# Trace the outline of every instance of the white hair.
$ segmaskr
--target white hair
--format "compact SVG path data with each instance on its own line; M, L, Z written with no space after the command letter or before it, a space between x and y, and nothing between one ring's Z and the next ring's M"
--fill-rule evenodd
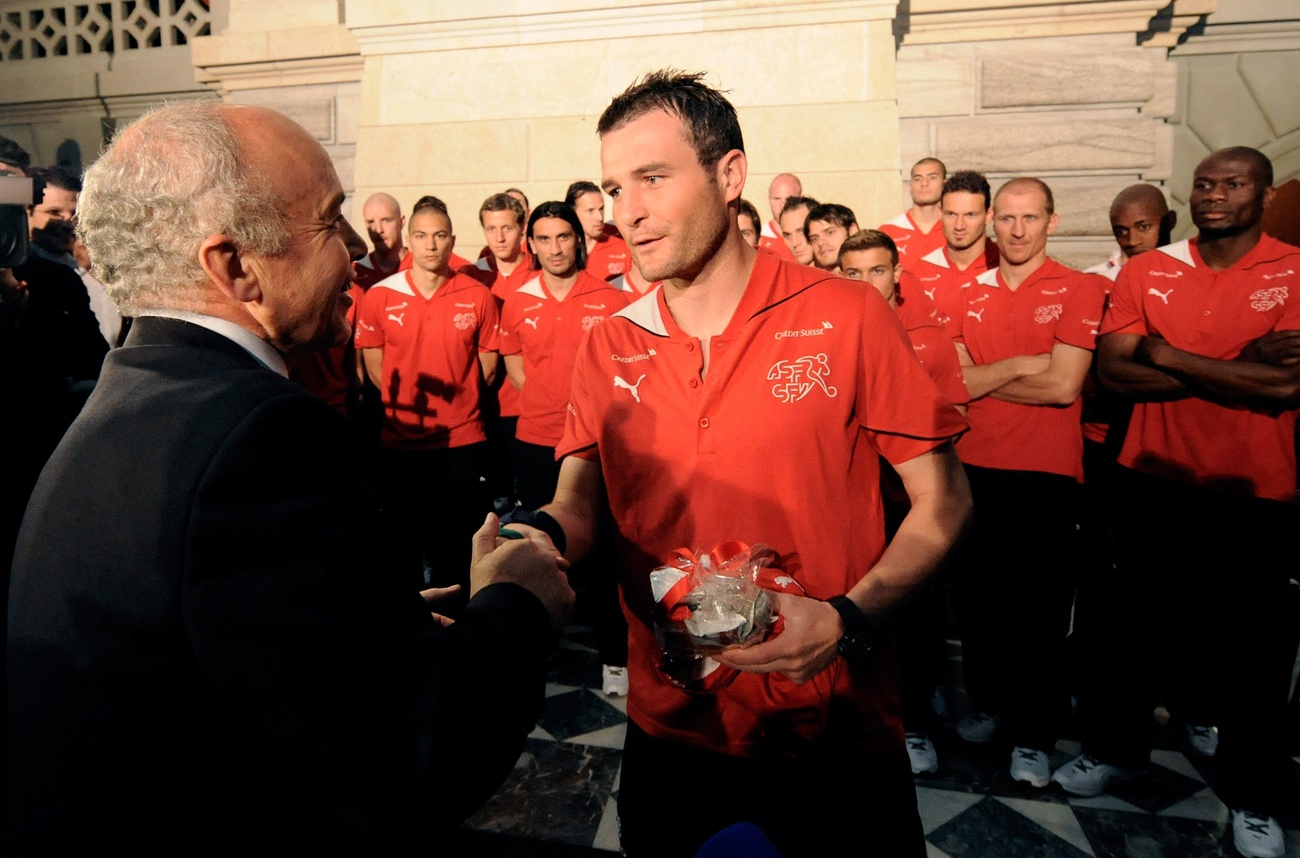
M275 256L286 251L289 240L287 220L265 177L240 162L240 145L225 115L226 106L211 102L188 102L158 107L118 133L107 151L86 171L78 208L79 232L94 261L95 273L123 313L133 315L150 308L180 308L192 303L206 277L198 261L200 245L207 236L226 233L240 251Z

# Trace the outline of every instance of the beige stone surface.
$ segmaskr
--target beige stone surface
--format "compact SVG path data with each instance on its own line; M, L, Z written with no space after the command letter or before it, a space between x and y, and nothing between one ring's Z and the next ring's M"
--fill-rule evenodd
M584 177L600 184L599 139L595 131L596 118L585 116L529 120L528 125L528 157L526 176L516 177L519 182L525 180L563 183L566 189L569 182Z
M1187 57L1189 80L1189 92L1193 94L1188 103L1186 122L1199 138L1213 149L1231 145L1260 146L1275 136L1266 117L1237 69L1238 58L1234 55Z
M1011 173L1078 172L1082 170L1142 170L1156 162L1153 121L1141 118L1084 120L1065 114L1044 114L1033 119L997 119L943 120L936 122L936 155L949 164L990 172Z
M307 27L338 24L342 22L340 3L336 0L271 0L227 0L229 29L233 31L266 31L279 30L288 27Z
M1129 51L1075 55L1047 54L1012 54L995 57L982 57L979 63L979 101L982 108L1016 108L1084 104L1143 103L1154 97L1153 58L1148 52L1135 48Z
M357 186L396 186L425 184L456 185L471 183L511 184L528 179L527 123L521 120L507 121L485 121L442 126L431 124L394 125L371 129L363 128L357 147Z
M901 50L897 70L899 110L901 118L958 115L970 115L974 110L974 71L972 59L966 56L905 56Z
M1300 42L1296 50L1248 54L1241 56L1238 68L1243 81L1263 113L1275 137L1280 137L1300 129L1300 100L1297 96L1296 86L1300 81Z
M1177 63L1164 57L1164 51L1159 51L1152 63L1152 77L1153 95L1141 108L1142 114L1156 118L1169 118L1176 114L1178 107L1178 67Z
M873 169L896 170L899 157L896 107L890 103L860 103L856 104L810 105L740 109L739 113L750 163L763 172L793 171L838 172Z

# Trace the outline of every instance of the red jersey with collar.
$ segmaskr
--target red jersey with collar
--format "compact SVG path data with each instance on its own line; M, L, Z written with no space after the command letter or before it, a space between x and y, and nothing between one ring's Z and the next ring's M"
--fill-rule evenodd
M503 308L506 298L538 273L533 269L533 257L525 248L519 265L508 275L501 275L495 257L485 248L485 254L474 263L458 271L471 277L490 289L496 301L499 314ZM518 417L520 413L519 392L505 375L503 367L495 384L498 403L498 412L501 417Z
M602 280L610 280L624 273L632 265L629 247L617 231L607 224L605 233L589 251L584 271L588 274Z
M996 243L986 240L984 253L978 257L965 269L959 268L950 256L946 244L928 253L912 265L904 274L912 274L917 286L935 306L938 320L952 338L959 336L965 301L960 290L981 274L998 266L1000 257Z
M289 377L346 416L348 395L358 382L356 377L355 350L349 342L344 344L313 352L289 366ZM350 331L355 331L359 303L364 293L354 280L347 292L353 301L346 312Z
M1254 248L1229 268L1217 272L1206 267L1193 238L1140 254L1122 267L1112 292L1112 302L1101 333L1116 333L1159 336L1176 348L1220 360L1234 360L1248 342L1272 331L1300 329L1300 249L1264 234ZM1165 478L1268 499L1293 501L1296 493L1295 439L1296 410L1277 414L1221 406L1198 397L1173 401L1135 403L1119 460L1121 464Z
M768 544L781 554L785 569L816 599L844 593L870 571L884 547L879 454L896 463L913 458L962 433L966 422L944 399L921 367L895 314L875 290L761 253L756 257L747 288L726 329L711 340L709 370L704 376L700 341L678 328L659 287L591 330L578 351L567 425L556 454L599 459L615 523L621 591L629 625L630 716L651 734L741 756L818 734L834 699L837 719L855 712L861 742L878 748L902 746L895 677L888 653L852 668L839 659L808 683L799 686L779 674L741 674L727 687L707 695L691 694L670 683L657 667L649 573L675 547L710 548L729 539Z
M980 275L965 291L967 300L960 339L977 365L987 364L1015 356L1050 353L1057 342L1093 351L1102 313L1105 292L1099 278L1067 267L1049 258L1015 290L1008 289L997 268ZM1060 474L1082 480L1082 458L1081 397L1068 406L1026 405L1002 401L990 395L970 402L967 417L972 428L956 448L963 462L981 467Z
M912 218L909 210L880 226L879 230L894 239L903 267L910 269L914 263L933 251L946 246L946 242L941 223L937 222L928 233L922 232Z
M762 224L759 237L759 247L771 251L780 257L789 261L795 261L793 254L783 239L779 226L776 221L772 220Z
M401 260L397 269L388 271L381 270L373 251L361 259L354 262L353 266L356 273L355 283L363 290L367 290L374 284L399 271L410 268L411 264L409 251L403 247Z
M895 310L912 344L915 355L947 400L955 405L966 405L969 400L955 344L938 321L938 314L932 303L921 293L900 293Z
M426 299L414 285L410 272L402 272L377 283L362 298L354 344L360 349L377 348L383 350L381 390L385 414L380 441L387 448L426 449L458 447L486 440L479 410L481 375L479 353L496 351L499 319L495 301L486 287L463 275L455 274Z
M523 442L549 447L557 446L563 436L574 365L581 340L587 331L627 305L631 295L581 271L563 301L558 301L546 286L542 275L537 274L507 299L502 313L499 349L502 355L521 355L524 363L525 384L520 392L520 415L515 436Z

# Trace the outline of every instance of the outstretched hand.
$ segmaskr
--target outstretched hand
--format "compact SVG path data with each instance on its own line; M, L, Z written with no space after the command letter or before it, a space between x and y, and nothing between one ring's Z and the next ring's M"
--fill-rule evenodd
M506 539L499 536L500 523L496 515L490 512L473 538L470 578L470 596L492 583L509 582L523 586L539 598L551 616L553 630L559 631L572 613L575 597L566 573L569 565L544 532L529 528L520 539Z

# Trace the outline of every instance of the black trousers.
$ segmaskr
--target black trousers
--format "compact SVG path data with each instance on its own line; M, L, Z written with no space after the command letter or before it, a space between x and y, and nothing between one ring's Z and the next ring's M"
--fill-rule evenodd
M1069 719L1069 700L1064 657L1079 558L1077 533L1080 487L1074 478L1041 472L990 469L966 465L974 506L974 523L951 575L963 647L963 669L966 688L973 709L1003 717L1003 733L1012 745L1050 752Z
M1220 734L1215 789L1226 805L1276 815L1288 809L1294 792L1286 720L1290 677L1300 633L1300 615L1289 579L1300 574L1295 549L1300 513L1294 504L1221 493L1121 468L1117 497L1118 568L1088 584L1100 593L1081 620L1088 623L1085 682L1080 701L1080 727L1085 751L1106 762L1131 769L1147 766L1155 732L1152 710L1166 688L1180 688L1185 696L1214 700Z
M785 858L818 858L848 854L923 858L926 850L907 753L901 746L884 754L870 755L849 751L831 736L797 758L741 758L714 753L689 745L654 738L629 721L625 740L618 803L621 845L628 858L690 858L704 841L727 825L748 821L760 827Z

